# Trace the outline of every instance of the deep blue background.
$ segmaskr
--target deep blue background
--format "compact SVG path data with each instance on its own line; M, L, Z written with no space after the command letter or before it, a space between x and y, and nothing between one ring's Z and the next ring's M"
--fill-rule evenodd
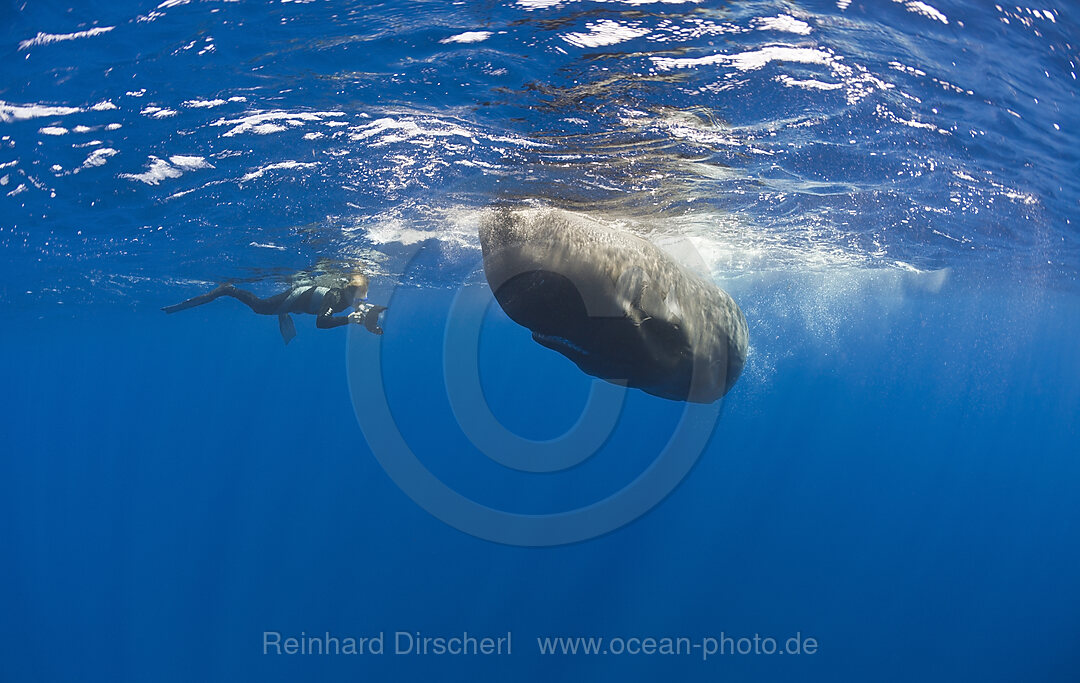
M344 369L345 335L308 329L285 350L270 319L238 314L231 301L177 318L121 310L18 320L19 333L3 338L6 450L0 475L4 525L4 680L164 680L417 678L542 680L610 676L640 681L659 677L827 680L1072 680L1077 668L1079 531L1076 520L1077 375L1075 297L1054 294L1033 309L1006 291L973 291L959 284L941 295L918 297L846 331L840 354L797 339L767 388L737 385L710 447L683 485L652 513L611 535L569 547L542 549L504 547L473 539L429 517L395 488L368 453L351 408ZM424 458L459 460L457 470L484 472L481 456L440 431L452 418L428 365L441 357L440 297L407 291L395 298L385 337L388 385L416 388L412 402L391 401L405 425L418 418L440 429L403 430ZM379 631L514 633L512 658L262 657L262 630L363 635ZM798 631L819 639L819 654L788 659L761 657L538 657L534 637L548 635L788 635ZM584 384L572 381L561 390L516 385L521 410L542 418L546 400L581 401ZM536 346L507 343L503 356L556 374L573 372L569 361ZM518 328L495 314L483 334L514 339ZM635 394L628 409L669 410L672 403ZM496 380L484 379L492 397L518 380L512 368ZM648 434L648 422L629 421L616 434ZM418 361L412 370L399 362L404 346ZM566 426L556 405L550 436Z

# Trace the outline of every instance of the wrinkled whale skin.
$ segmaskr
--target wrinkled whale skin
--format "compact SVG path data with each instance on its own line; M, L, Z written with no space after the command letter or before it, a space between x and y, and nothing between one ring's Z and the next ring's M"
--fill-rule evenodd
M588 374L669 399L705 403L717 401L734 385L746 360L749 332L744 315L729 294L676 263L669 255L650 242L588 216L554 208L497 208L492 210L483 220L479 231L485 274L498 303L511 319L532 331L534 340L563 354Z

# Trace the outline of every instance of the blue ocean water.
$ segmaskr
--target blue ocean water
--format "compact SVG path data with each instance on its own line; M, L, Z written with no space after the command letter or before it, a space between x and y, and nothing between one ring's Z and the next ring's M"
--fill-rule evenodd
M947 0L718 3L635 0L350 3L334 1L2 3L0 10L0 296L3 305L0 506L0 681L421 680L1076 681L1080 675L1080 464L1076 459L1080 329L1078 7L1058 0L1034 8ZM477 224L494 203L565 207L650 239L736 297L751 326L748 365L714 421L675 402L597 384L501 313L479 275ZM371 277L370 301L387 305L381 338L356 328L317 331L311 317L297 316L298 337L285 347L274 322L228 299L168 317L158 310L227 281L268 296L298 279L360 271ZM521 439L546 440L574 430L594 391L617 403L617 422L593 457L562 472L522 472L491 462L467 427L475 409L447 379L471 370L496 421ZM710 438L649 510L604 533L543 547L516 525L617 497L650 471L685 425ZM355 655L277 654L268 637L384 637L384 652ZM496 523L447 523L437 512L455 501L429 480L412 480L395 433L441 486L502 515ZM395 653L395 641L463 636L511 640L506 654ZM542 653L543 638L603 638L599 654ZM814 641L813 652L762 654L761 639ZM688 643L682 654L640 653L646 638ZM470 330L459 326L462 297L477 302Z

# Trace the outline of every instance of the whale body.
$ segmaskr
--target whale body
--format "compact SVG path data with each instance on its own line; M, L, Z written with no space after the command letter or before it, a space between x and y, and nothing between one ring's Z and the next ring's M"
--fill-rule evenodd
M744 315L729 294L685 268L652 243L583 214L552 208L497 208L484 218L479 229L485 275L498 303L511 319L532 331L533 340L568 357L587 374L673 400L708 403L718 400L734 385L744 365L748 346L748 329Z

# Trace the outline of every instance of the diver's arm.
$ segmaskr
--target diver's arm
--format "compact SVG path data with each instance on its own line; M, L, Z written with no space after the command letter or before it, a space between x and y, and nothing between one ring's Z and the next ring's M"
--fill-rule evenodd
M329 310L317 317L316 324L317 328L322 329L331 329L349 324L351 321L349 316L344 316L336 317L332 315L332 311Z
M317 317L316 326L321 329L329 329L345 325L350 323L361 324L370 332L379 336L384 333L379 324L379 316L387 307L361 302L357 302L354 306L354 311L345 316L335 317L332 308L328 308L325 312Z

